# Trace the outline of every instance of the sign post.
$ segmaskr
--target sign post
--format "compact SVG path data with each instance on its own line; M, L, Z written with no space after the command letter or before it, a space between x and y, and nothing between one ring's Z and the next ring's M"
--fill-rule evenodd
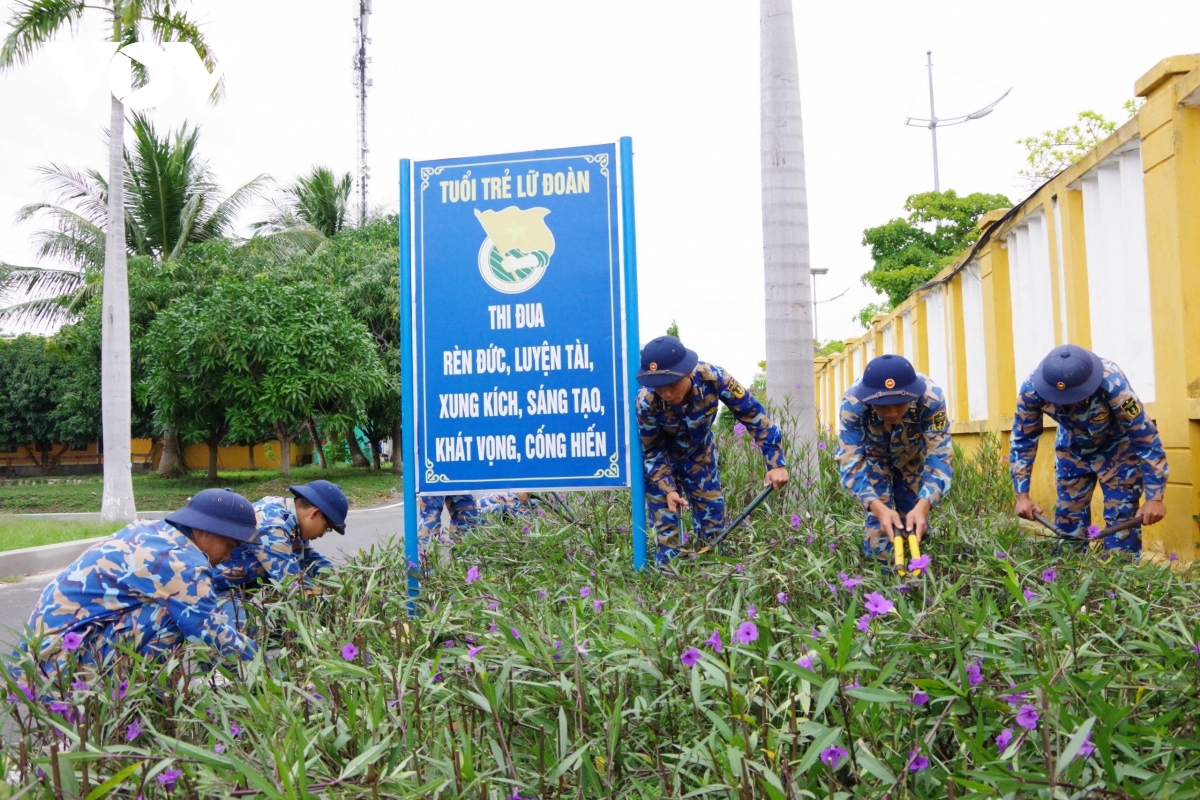
M507 491L561 491L633 489L635 568L645 565L644 506L641 452L632 415L638 345L631 144L627 138L616 144L449 159L401 164L401 277L406 553L416 563L416 497ZM415 573L410 571L410 595L416 592Z

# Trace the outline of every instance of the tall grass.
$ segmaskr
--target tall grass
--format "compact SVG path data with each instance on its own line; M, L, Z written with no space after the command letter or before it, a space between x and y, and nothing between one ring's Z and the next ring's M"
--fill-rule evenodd
M153 666L129 657L77 690L66 681L40 686L44 702L13 701L10 709L20 733L2 752L14 789L36 797L95 795L102 784L121 797L666 798L939 797L1193 797L1199 792L1200 742L1196 737L1200 594L1193 576L1102 554L1056 553L1041 541L1025 539L1005 513L1012 503L998 449L983 448L974 459L956 458L956 487L937 513L930 571L915 581L880 574L860 557L861 510L838 488L829 441L815 453L818 470L772 498L728 542L724 552L681 563L679 579L633 571L627 494L571 495L572 523L551 513L477 528L454 550L433 554L413 618L404 589L408 566L394 541L340 568L319 598L293 590L251 599L256 634L271 655L244 665L211 665L199 650ZM731 432L721 435L722 473L731 512L753 497L762 481L761 456ZM870 617L865 598L876 593L892 604L895 609ZM50 693L64 696L70 708L46 706ZM995 742L1005 729L1013 736L1003 749ZM180 770L171 790L160 781Z

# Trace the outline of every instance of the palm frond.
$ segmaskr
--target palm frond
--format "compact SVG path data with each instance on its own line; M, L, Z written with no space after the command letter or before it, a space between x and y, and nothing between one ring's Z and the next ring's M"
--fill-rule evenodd
M84 0L18 0L8 21L10 31L0 50L0 70L25 62L42 45L51 39L65 26L72 28L79 22L84 10Z
M97 225L103 224L107 217L107 180L95 170L81 172L58 164L52 163L35 169L42 175L42 183L58 197L59 203L63 205L74 204L85 218Z
M14 332L49 332L70 321L74 315L64 306L64 298L50 297L27 300L6 306L0 307L0 330L8 330Z
M319 250L328 242L328 238L319 230L303 221L296 220L295 224L261 235L256 231L255 236L269 243L275 258L280 261L286 261L296 256L313 254Z
M189 20L186 15L180 12L171 13L169 3L156 10L150 16L154 36L158 42L169 41L186 42L192 44L203 63L211 74L216 68L216 60L198 25ZM216 84L209 99L211 104L216 104L224 97L225 86L223 76Z
M76 292L86 282L86 274L82 271L48 267L24 267L0 263L0 299L18 297L27 299L31 296L38 298L58 297Z
M227 198L217 204L203 224L204 233L208 237L227 235L231 232L235 216L253 201L261 197L271 183L270 177L265 174L260 174L232 192Z
M33 237L38 244L37 257L41 259L50 258L61 259L84 269L103 269L106 236L104 230L73 211L57 206L45 205L41 210L54 220L54 228L36 232Z

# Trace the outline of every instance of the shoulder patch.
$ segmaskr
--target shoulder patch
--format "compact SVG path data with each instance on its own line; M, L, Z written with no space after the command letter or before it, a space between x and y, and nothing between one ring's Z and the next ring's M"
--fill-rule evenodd
M746 391L736 379L730 379L728 390L734 399L740 399L744 397L746 393Z
M1131 396L1126 399L1122 404L1122 408L1131 419L1137 417L1142 411L1142 407L1136 398Z
M931 429L939 431L944 430L948 425L948 418L946 413L944 410L940 410L935 412L931 419Z

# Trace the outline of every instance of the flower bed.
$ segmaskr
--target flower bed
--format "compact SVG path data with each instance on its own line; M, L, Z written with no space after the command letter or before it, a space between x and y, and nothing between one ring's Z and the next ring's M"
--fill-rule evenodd
M155 666L125 661L107 675L61 687L56 705L30 701L11 685L14 726L2 753L11 784L33 787L29 796L77 795L137 797L681 797L694 793L733 798L866 797L1192 797L1197 793L1198 591L1194 576L1101 554L1056 553L1053 544L1029 538L1006 516L1006 474L993 449L974 463L959 461L952 499L936 512L925 573L914 581L880 574L860 556L861 519L853 502L837 489L830 454L821 452L821 478L770 499L721 554L682 564L680 579L632 572L626 495L575 495L573 525L551 513L478 529L425 578L418 617L407 616L406 566L399 546L373 551L340 570L323 598L283 597L258 607L260 638L275 654L237 668L203 666L203 652ZM722 452L726 491L734 508L754 495L755 454L731 435Z

